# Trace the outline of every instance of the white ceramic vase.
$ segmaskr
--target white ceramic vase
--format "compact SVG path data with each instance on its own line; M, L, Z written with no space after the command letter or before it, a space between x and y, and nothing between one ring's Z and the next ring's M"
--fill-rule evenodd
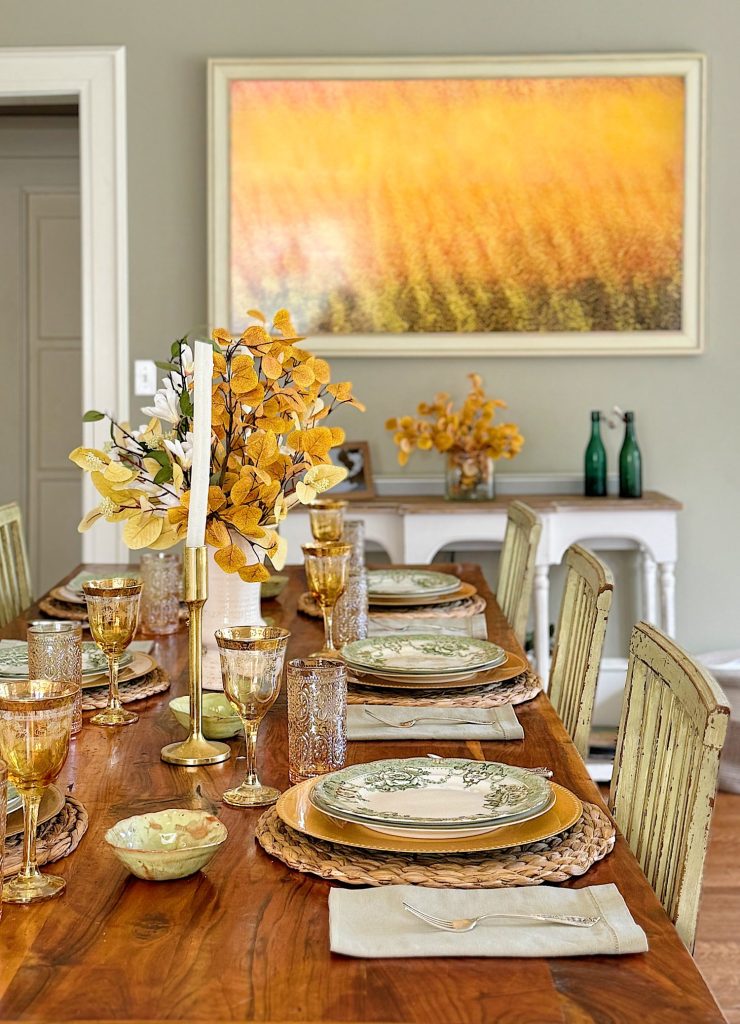
M261 583L244 583L237 573L225 573L215 562L216 548L208 547L208 597L203 609L203 619L202 626L203 646L210 663L213 659L209 656L217 653L217 645L215 639L215 631L225 626L245 626L266 624L261 614ZM248 564L253 564L257 561L264 562L265 554L263 549L257 548L255 553L247 542L238 537L234 541L244 551Z

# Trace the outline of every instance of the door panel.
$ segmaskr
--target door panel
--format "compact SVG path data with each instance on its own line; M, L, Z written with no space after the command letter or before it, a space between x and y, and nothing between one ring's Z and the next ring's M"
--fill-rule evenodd
M81 326L80 275L81 257L78 195L70 192L33 192L26 195L27 269L26 277L28 352L27 424L29 444L28 472L28 529L32 571L36 592L43 592L81 559L81 541L76 529L80 514L80 470L68 460L69 451L81 442Z

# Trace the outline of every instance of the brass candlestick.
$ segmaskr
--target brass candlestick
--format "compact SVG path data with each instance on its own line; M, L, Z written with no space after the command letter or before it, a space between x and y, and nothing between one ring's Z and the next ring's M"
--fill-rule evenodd
M223 743L206 740L202 732L202 610L208 595L207 547L185 547L184 556L184 597L189 609L189 690L191 729L186 740L169 744L161 749L161 758L166 762L177 765L194 766L215 764L228 760L231 754L230 747Z

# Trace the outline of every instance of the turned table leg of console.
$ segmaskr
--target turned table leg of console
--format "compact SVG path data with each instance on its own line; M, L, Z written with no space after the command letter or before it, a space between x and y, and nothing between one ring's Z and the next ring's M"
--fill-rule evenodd
M662 628L669 636L674 637L676 629L675 596L675 562L661 562L658 567L659 573L662 621Z

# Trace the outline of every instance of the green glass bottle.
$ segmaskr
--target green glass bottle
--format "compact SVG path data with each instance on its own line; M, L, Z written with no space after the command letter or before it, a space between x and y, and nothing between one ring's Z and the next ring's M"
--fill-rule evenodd
M585 495L602 497L607 495L607 462L606 451L602 440L600 427L601 419L600 411L591 411L591 436L585 454Z
M619 474L620 498L640 498L642 494L642 476L641 455L636 438L633 412L626 412L624 416L625 428L625 435L619 458Z

